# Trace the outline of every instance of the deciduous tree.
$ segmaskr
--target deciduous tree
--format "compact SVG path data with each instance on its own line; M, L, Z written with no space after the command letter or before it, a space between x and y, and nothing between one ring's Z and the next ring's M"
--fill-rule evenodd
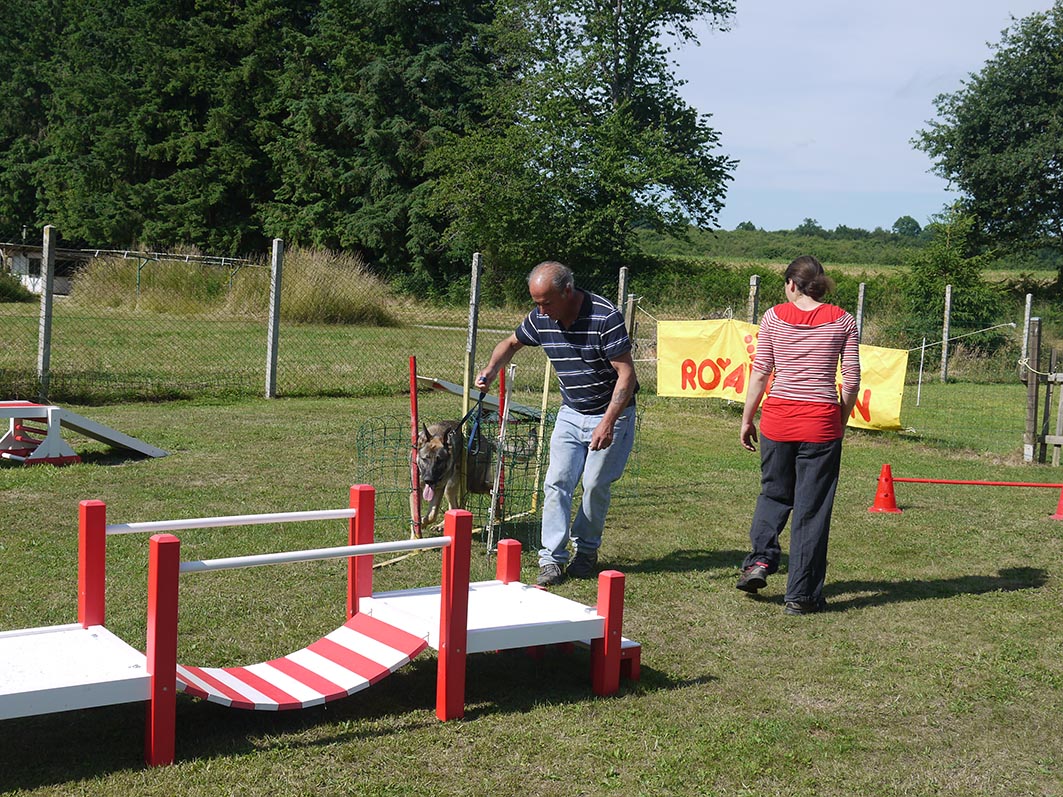
M993 55L978 74L972 74L957 91L939 96L935 101L939 118L913 140L915 146L927 152L935 162L934 170L961 192L964 212L971 215L984 239L1024 247L1050 246L1063 252L1063 0L1057 0L1049 11L1031 14L1004 31ZM1059 283L1063 286L1063 266L1059 266Z
M494 33L505 81L491 93L493 120L440 150L432 160L442 173L434 189L434 206L451 216L450 233L457 245L484 251L501 265L521 274L538 259L560 258L585 271L613 269L633 254L637 227L685 233L688 225L713 226L735 162L716 152L719 137L707 118L681 100L666 42L687 43L695 41L694 22L726 23L734 8L733 0L631 0L605 4L587 0L504 0Z

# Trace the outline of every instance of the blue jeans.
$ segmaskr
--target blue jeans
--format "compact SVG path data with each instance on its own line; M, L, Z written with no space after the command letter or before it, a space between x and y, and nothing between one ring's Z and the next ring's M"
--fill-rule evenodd
M777 571L781 556L779 537L790 519L791 533L788 580L784 601L816 602L821 598L827 567L827 553L833 504L840 470L842 439L818 443L773 441L761 434L762 490L757 500L750 531L751 553L744 559L743 568L763 562L769 574Z
M592 433L602 419L603 415L584 415L564 405L557 416L550 443L550 460L545 480L539 559L540 565L555 563L563 566L569 559L567 544L571 536L577 551L590 552L599 548L611 497L611 484L621 477L634 442L635 408L633 403L619 416L614 425L612 444L606 449L595 451L589 449ZM575 490L581 479L583 487L582 500L573 519L572 508Z

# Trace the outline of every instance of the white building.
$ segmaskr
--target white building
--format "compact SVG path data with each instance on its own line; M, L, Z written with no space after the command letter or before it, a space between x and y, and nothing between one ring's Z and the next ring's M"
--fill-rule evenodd
M42 293L44 288L44 278L42 266L43 257L41 246L10 243L0 243L0 262L2 268L18 278L27 289L36 294ZM72 275L80 264L92 254L76 250L56 249L54 282L53 286L54 294L69 295Z

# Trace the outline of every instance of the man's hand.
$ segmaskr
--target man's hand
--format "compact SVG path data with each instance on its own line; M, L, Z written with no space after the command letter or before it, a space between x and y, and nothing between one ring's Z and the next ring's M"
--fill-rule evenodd
M606 449L613 443L613 423L603 420L595 429L592 435L590 443L590 450L594 451Z

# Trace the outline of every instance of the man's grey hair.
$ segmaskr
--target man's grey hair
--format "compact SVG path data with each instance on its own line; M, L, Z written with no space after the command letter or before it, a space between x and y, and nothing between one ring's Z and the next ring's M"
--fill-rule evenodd
M574 288L574 274L569 267L557 261L543 261L532 269L527 278L529 285L535 278L545 277L553 287L560 291Z

